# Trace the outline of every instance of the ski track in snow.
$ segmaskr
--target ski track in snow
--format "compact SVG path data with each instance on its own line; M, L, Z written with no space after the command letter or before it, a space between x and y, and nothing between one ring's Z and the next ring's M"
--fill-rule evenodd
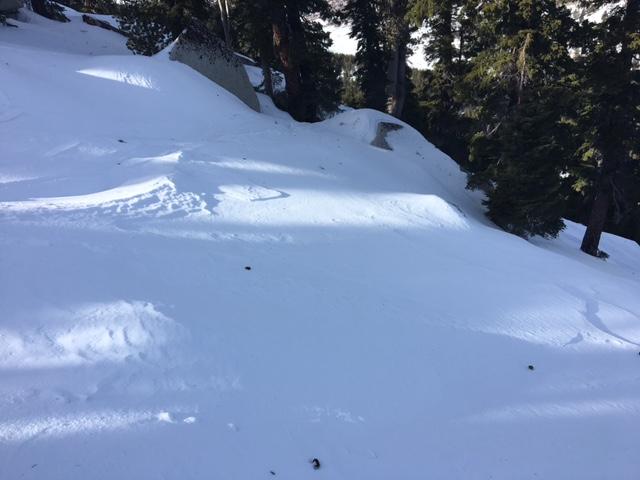
M454 163L409 127L388 134L393 153L369 146L379 121L397 121L374 110L350 110L318 124L297 124L261 95L262 115L252 111L234 97L186 67L162 57L130 56L120 35L84 24L70 9L71 23L51 22L24 11L18 29L0 29L0 355L0 478L188 479L221 478L277 478L388 479L635 479L640 469L638 448L640 311L638 245L604 234L607 262L585 256L577 248L584 227L569 222L558 239L525 241L499 231L484 217L480 194L465 190L465 178ZM316 472L308 462L317 457L323 466Z

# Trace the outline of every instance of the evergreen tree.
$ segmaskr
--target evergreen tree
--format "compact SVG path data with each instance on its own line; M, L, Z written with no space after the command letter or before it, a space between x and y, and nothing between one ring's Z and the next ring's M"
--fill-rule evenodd
M467 123L462 115L463 109L457 93L467 67L466 60L456 51L455 40L462 46L463 28L468 26L463 20L466 11L462 0L411 0L409 16L415 27L426 27L423 34L425 57L431 66L430 73L426 78L427 82L417 87L417 94L421 102L421 107L424 112L423 126L425 135L429 140L460 163L465 163L467 156Z
M305 49L302 56L301 71L304 80L303 87L303 93L306 97L312 111L312 120L325 118L329 114L335 112L339 104L340 96L339 64L334 55L329 50L332 43L330 36L323 28L321 23L305 18L303 22L305 33Z
M64 11L63 7L59 4L50 0L30 0L31 9L36 13L47 18L58 21L63 22L69 22L69 19L64 15Z
M382 5L381 0L347 0L343 13L344 18L350 22L351 28L350 36L358 41L357 51L355 56L357 65L355 76L363 95L363 106L383 111L386 109L387 60L384 41L384 34L382 30Z
M300 121L314 121L322 118L323 114L335 108L339 95L338 69L328 49L331 43L329 36L322 28L318 21L312 20L314 16L327 17L330 9L326 0L269 0L269 18L272 24L273 42L277 65L284 74L286 83L287 109L294 118Z
M640 0L627 0L621 4L617 2L589 0L585 2L588 7L597 8L607 7L607 16L602 23L583 23L582 54L584 69L580 123L585 141L580 151L581 168L576 183L592 200L585 233L581 247L584 252L596 256L601 255L599 244L602 232L607 224L619 223L624 219L631 224L629 234L634 234L633 220L640 217L638 201L640 197L638 177L640 153L640 75L638 70L640 57Z
M325 18L330 14L327 0L246 0L242 2L235 2L231 13L233 29L241 51L259 60L263 71L265 92L270 95L279 106L285 109L298 121L315 121L337 108L340 91L340 83L338 77L338 66L329 50L331 43L330 36L323 30L318 18ZM272 68L281 71L285 78L286 95L275 95L273 91Z
M445 72L451 76L453 74L454 46L454 20L456 5L453 0L412 0L409 6L410 10L409 15L415 24L420 27L426 24L427 30L426 35L428 40L425 46L425 52L427 60L435 64L439 64Z
M473 42L484 47L472 60L465 90L468 115L474 117L475 127L471 141L468 167L470 188L483 187L487 194L488 217L507 231L526 237L533 235L554 236L562 229L566 200L565 179L572 152L571 117L573 85L573 62L569 54L569 43L573 25L569 11L552 0L497 0L482 5L478 12L477 37Z
M119 14L119 3L114 0L59 0L57 3L64 5L81 12L86 13L117 15Z
M270 9L269 0L254 0L250 1L237 2L233 11L233 28L236 33L240 50L251 57L258 59L263 73L263 87L266 94L274 99L272 68L276 67L273 49L273 36L272 23L270 19Z
M535 235L554 236L563 228L562 214L565 210L568 195L567 186L563 179L563 160L571 157L571 126L558 118L558 105L567 101L562 96L562 88L553 93L545 92L521 103L514 112L504 119L504 123L496 132L493 138L477 137L472 145L472 156L483 156L483 161L490 163L489 170L470 177L471 186L481 178L490 183L486 202L489 218L505 230L524 237Z
M300 13L295 0L269 0L269 13L268 18L272 26L274 50L278 64L285 77L287 100L287 109L294 118L300 121L309 120L310 114L306 100L303 95L302 82L302 74L300 64L300 52L304 47L304 41L301 34L301 22Z
M214 18L211 6L204 0L123 0L120 7L120 14L118 20L120 29L128 36L127 46L133 51L145 55L152 55L165 47L187 27L194 18L204 23L209 22Z
M340 103L355 108L363 107L364 101L363 95L356 78L356 74L357 66L354 55L340 54L336 54L335 57L339 67L339 77L341 85L340 89L341 93Z
M408 0L386 0L384 4L385 34L389 52L388 56L387 71L388 91L387 112L395 117L402 118L408 91L407 56L410 50L411 36L411 25L408 20Z

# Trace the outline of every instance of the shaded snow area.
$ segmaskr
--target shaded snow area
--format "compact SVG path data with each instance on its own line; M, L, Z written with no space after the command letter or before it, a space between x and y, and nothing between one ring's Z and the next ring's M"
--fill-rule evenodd
M249 65L244 66L250 81L254 88L264 92L264 78L262 68L260 67ZM285 82L284 75L278 71L272 70L272 87L274 92L284 92L285 88Z
M637 479L640 474L640 250L637 244L606 234L602 247L612 256L605 263L577 251L583 227L571 223L558 240L529 242L499 231L484 218L479 196L464 189L466 180L455 164L409 127L388 134L392 152L369 146L378 122L394 120L371 110L348 111L320 124L298 124L261 97L265 113L257 113L186 66L165 59L128 55L119 35L83 24L77 16L66 25L23 14L17 28L0 28L0 480L20 479L268 479Z

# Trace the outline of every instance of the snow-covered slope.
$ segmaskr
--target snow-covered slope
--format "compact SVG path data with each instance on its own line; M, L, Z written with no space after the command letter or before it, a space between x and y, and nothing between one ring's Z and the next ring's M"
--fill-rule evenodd
M603 246L612 256L605 264L576 250L583 227L571 223L558 240L528 242L497 230L485 220L478 197L464 189L465 181L455 164L408 127L390 134L393 153L369 146L377 121L388 117L374 111L351 111L319 124L297 124L271 106L261 115L185 66L164 59L128 55L119 35L82 24L78 18L63 26L30 15L17 29L0 28L0 478L81 479L525 479L636 479L640 471L640 294L640 250L636 244L607 234Z

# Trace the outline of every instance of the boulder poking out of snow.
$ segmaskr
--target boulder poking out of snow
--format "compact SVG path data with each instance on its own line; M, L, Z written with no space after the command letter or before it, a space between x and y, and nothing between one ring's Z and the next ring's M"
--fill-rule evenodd
M222 41L210 33L199 23L193 22L178 38L170 48L169 59L178 61L192 68L235 95L251 108L256 111L260 111L259 101L242 63L232 51L226 47Z
M375 138L371 141L371 145L384 149L389 150L394 150L388 143L386 139L388 132L399 130L403 128L401 125L395 123L387 122L381 122L377 125Z
M22 0L0 0L0 13L12 13L17 11L23 4Z

